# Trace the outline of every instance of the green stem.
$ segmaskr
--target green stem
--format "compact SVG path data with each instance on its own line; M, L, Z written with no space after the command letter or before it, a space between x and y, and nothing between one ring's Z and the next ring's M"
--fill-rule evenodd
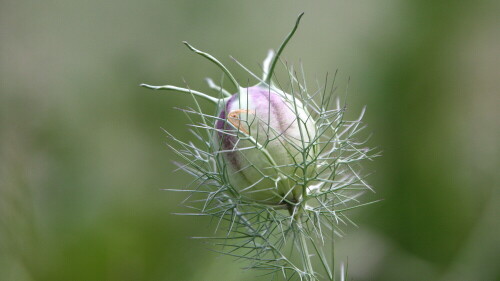
M325 271L328 276L328 278L330 281L334 281L334 278L329 267L328 266L326 258L323 252L319 249L314 241L312 241L312 245L322 264Z
M332 280L335 281L335 246L335 232L333 222L332 225L332 239L331 246L332 264Z
M280 46L270 64L270 66L264 81L266 84L270 85L274 69L277 63L282 52L291 38L292 38L299 25L301 19L304 14L305 13L301 13L298 17L295 24L294 28L292 30L287 36L284 41Z
M241 88L239 84L234 77L224 65L214 57L211 55L205 52L203 52L195 48L187 42L183 41L184 44L192 51L206 58L215 64L227 75L229 79L239 92Z
M305 271L308 275L310 279L307 280L317 280L314 276L314 270L312 265L311 258L308 247L306 238L305 229L303 229L304 225L303 224L304 215L302 210L299 210L299 211L297 215L297 225L299 229L299 233L300 237L299 237L301 245L302 254L305 270Z
M218 104L220 103L220 99L215 98L194 90L179 87L168 85L160 86L156 86L145 84L140 84L141 87L144 87L155 90L162 90L173 91L182 93L186 93L203 98L213 103Z

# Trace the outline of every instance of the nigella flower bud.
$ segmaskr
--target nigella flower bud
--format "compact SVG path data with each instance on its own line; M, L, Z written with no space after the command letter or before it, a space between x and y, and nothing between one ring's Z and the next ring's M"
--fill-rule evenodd
M262 80L257 85L246 88L241 87L226 67L210 54L197 50L186 42L186 46L194 52L208 59L220 67L239 92L232 95L208 79L210 87L227 97L222 99L215 98L194 90L167 85L158 86L142 85L150 88L169 90L186 93L206 99L220 106L213 129L213 143L209 144L210 152L215 157L217 179L234 198L260 202L274 205L296 203L305 195L316 165L317 151L316 124L297 95L289 94L277 88L271 80L274 69L282 51L295 32L303 14L298 17L294 28L276 52L270 51L264 63L264 72Z
M218 151L227 173L227 178L234 189L244 198L272 204L278 204L292 201L297 202L304 191L304 179L310 178L315 166L311 162L314 156L315 148L314 144L316 132L314 121L303 105L301 101L289 94L261 85L242 89L227 100L220 111L219 118L215 123L216 133L215 137Z
M358 120L348 121L344 119L345 105L341 106L338 98L335 106L331 102L335 87L320 86L313 92L308 91L304 77L298 78L296 72L285 66L289 74L290 83L286 91L273 82L271 78L282 51L296 30L303 14L300 14L293 29L276 52L270 52L263 65L264 72L257 85L243 88L224 65L211 55L201 51L184 42L189 49L216 64L238 92L231 94L208 78L209 87L217 91L217 98L195 90L168 85L162 86L142 85L152 89L173 91L191 95L194 99L195 109L185 110L193 121L191 131L196 139L185 142L168 133L170 147L184 162L177 165L195 178L189 188L173 190L190 193L183 203L191 210L185 215L209 215L217 220L217 228L226 227L227 234L215 238L218 244L224 245L224 253L251 261L250 268L271 270L275 273L282 272L285 279L318 280L319 273L313 266L309 245L315 250L329 280L335 280L334 268L330 268L323 250L327 237L322 233L328 229L337 234L336 223L350 221L345 215L346 211L365 204L360 204L357 198L366 190L371 190L360 170L359 162L375 156L370 148L364 147L365 141L356 140L355 135L365 127L360 124L364 110ZM197 98L206 99L216 106L214 115L204 113ZM302 258L302 267L281 251L292 246ZM255 77L253 73L241 66Z

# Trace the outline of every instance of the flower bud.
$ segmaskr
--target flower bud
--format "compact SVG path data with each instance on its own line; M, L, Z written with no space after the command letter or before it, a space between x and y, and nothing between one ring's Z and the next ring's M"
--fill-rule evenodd
M278 89L272 81L273 74L281 53L297 29L303 12L297 19L294 27L277 50L277 52L270 51L263 64L263 76L258 85L246 88L241 87L229 70L213 56L195 48L185 41L184 43L190 50L212 62L220 68L238 91L234 96L208 79L210 88L217 90L224 98L216 98L195 90L168 85L160 86L142 85L151 89L172 91L189 94L195 97L202 98L220 106L214 127L205 123L201 126L214 130L213 142L208 143L207 160L197 154L196 160L213 165L208 170L196 165L194 171L186 168L189 172L202 178L206 176L224 188L224 193L238 202L255 201L272 205L298 202L306 193L306 188L313 180L318 157L316 124L301 101L294 96ZM208 177L208 173L214 173L217 177ZM179 152L184 158L187 151ZM189 144L188 151L194 147ZM305 93L310 100L312 97Z
M315 165L312 161L316 149L314 145L316 131L314 121L301 102L289 94L263 86L259 85L242 89L238 93L225 100L215 125L216 130L215 139L217 151L226 170L227 178L232 186L243 198L271 204L279 204L288 201L297 202L305 188L307 180L314 171Z

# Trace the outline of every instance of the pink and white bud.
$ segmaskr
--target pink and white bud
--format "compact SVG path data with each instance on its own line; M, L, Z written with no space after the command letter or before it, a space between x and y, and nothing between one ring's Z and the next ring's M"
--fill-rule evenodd
M246 88L226 99L215 125L216 131L215 139L219 154L227 173L227 178L234 189L244 198L272 204L277 204L289 201L298 201L304 191L305 185L301 184L314 172L315 165L312 160L315 154L316 148L313 143L316 137L315 122L304 107L301 101L286 93L258 85Z

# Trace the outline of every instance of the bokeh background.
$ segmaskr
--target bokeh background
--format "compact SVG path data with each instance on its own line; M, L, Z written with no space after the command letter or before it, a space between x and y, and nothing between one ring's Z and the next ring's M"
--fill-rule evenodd
M269 280L258 272L239 270L245 265L207 250L211 247L189 237L211 234L209 220L178 216L182 195L159 190L185 186L191 179L182 173L174 173L173 154L164 144L166 137L161 127L188 141L187 118L175 108L192 106L192 98L139 88L140 83L185 85L184 79L193 89L209 91L202 78L209 76L219 80L221 72L209 62L187 50L181 41L185 40L221 59L242 83L250 77L229 58L230 54L256 72L268 49L277 47L291 28L299 12L305 12L301 27L282 57L293 64L302 60L309 84L339 69L337 84L341 91L349 84L348 108L354 117L365 104L368 108L365 120L373 134L369 145L380 147L384 156L366 164L366 170L376 172L368 179L378 192L365 197L385 200L351 213L359 228L346 228L347 236L337 241L337 260L347 261L351 280L428 280L451 281L500 280L499 112L500 48L500 1L357 0L189 1L94 1L0 1L0 281L139 280L210 281Z

